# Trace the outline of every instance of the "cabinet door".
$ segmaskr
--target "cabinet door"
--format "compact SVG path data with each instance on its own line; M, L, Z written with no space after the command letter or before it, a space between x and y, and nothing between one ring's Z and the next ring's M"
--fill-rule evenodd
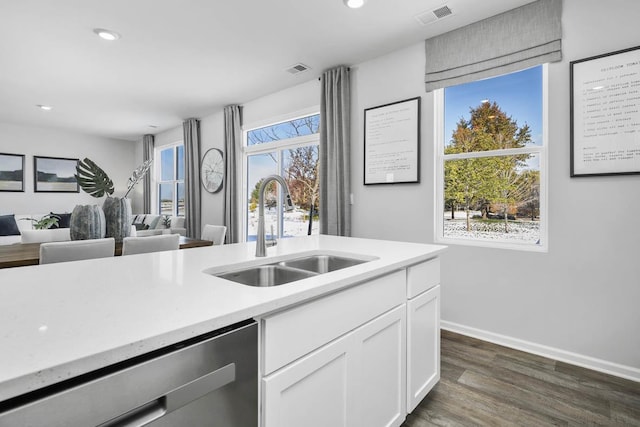
M362 326L354 332L354 355L353 360L358 360L357 373L358 377L354 384L359 414L359 426L366 427L385 427L400 426L405 419L406 361L406 309L404 304Z
M411 299L407 303L407 412L411 413L420 402L440 379L440 287L439 285Z
M338 427L354 426L356 422L354 399L352 392L353 363L351 359L353 341L348 334L263 379L263 427L298 427L302 426L317 427L333 426Z

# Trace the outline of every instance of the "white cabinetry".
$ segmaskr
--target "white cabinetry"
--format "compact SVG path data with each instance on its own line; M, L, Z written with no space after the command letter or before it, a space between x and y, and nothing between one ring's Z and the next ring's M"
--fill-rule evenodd
M399 426L405 418L406 409L406 272L401 270L262 319L263 335L262 395L263 401L263 427L312 426L346 426L350 427Z
M415 408L440 379L440 272L438 259L434 259L411 267L407 271L407 290L408 294L407 307L407 413L412 412Z
M322 427L331 426L340 427L399 426L405 418L404 390L405 386L405 307L401 305L263 379L264 427Z

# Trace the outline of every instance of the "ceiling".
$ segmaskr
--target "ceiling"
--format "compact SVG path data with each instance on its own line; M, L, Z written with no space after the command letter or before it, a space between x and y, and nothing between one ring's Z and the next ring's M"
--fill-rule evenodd
M415 43L430 37L527 3L533 0L395 0L370 0L360 9L347 9L341 0L24 0L1 0L0 5L0 122L65 129L71 131L133 141L148 133L154 134L178 126L184 118L206 116L231 103L244 103L268 94L317 78L323 70L340 64L353 65ZM452 15L426 25L420 25L414 16L446 5L453 11ZM120 33L122 38L113 42L102 40L93 33L93 28L106 28ZM295 75L285 70L298 63L308 65L311 69ZM53 106L51 112L36 108L41 104Z

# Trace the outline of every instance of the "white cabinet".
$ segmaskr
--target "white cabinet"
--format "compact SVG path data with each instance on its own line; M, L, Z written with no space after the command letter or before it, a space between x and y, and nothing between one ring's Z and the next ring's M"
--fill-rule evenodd
M268 376L263 379L263 427L315 426L320 427L332 426L340 427L400 426L405 417L405 335L405 306L401 305Z
M407 413L412 412L415 408L440 379L440 286L438 285L407 301L407 317L408 321L407 332Z
M415 408L440 379L440 271L439 260L438 258L409 267L407 273L407 413L412 412Z

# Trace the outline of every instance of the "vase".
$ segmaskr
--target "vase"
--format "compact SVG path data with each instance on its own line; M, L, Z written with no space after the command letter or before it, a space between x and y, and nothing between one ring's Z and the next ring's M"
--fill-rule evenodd
M130 199L126 198L112 197L107 197L103 204L103 208L106 221L106 237L113 237L118 242L122 242L123 238L130 236L133 219Z
M70 234L71 240L82 240L104 238L106 231L106 226L105 215L102 208L97 205L77 205L73 210L70 219Z

